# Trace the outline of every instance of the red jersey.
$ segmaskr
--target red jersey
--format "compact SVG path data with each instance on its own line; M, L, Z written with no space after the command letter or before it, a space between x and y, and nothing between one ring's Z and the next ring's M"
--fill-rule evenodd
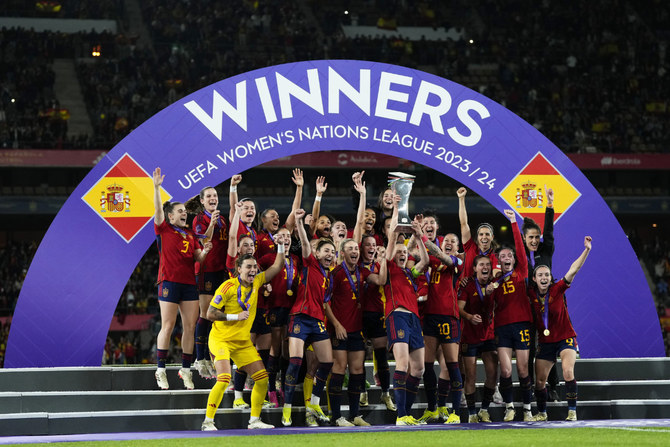
M569 284L563 278L559 281L550 285L547 296L549 297L548 320L548 328L551 333L547 336L544 335L545 326L543 320L543 313L545 312L544 297L538 295L537 289L529 288L528 295L531 301L535 318L535 323L538 330L538 339L539 343L552 343L576 337L576 333L571 323L567 308L567 302L564 293L569 288Z
M195 251L197 240L192 230L185 228L179 228L170 224L165 220L159 225L154 224L154 229L157 236L157 242L159 253L159 267L157 283L164 281L170 281L185 284L195 285Z
M196 263L196 274L203 272L215 272L225 270L225 266L228 244L228 226L224 218L220 216L219 221L216 225L211 239L212 247L207 256L202 267L199 263ZM192 223L193 232L198 236L202 238L210 224L211 218L211 213L202 212L196 215Z
M453 281L455 270L454 266L448 266L444 264L436 257L430 256L430 282L428 292L428 298L424 312L428 314L445 315L459 318L459 311L456 292L454 288L454 281Z
M419 285L409 269L402 269L392 260L387 260L388 276L387 282L384 287L385 303L385 309L384 313L387 318L392 311L402 306L419 317L417 298L418 298L418 289Z
M254 249L255 249L254 253L257 253L258 249L258 242L259 234L254 230L253 226L248 226L240 219L237 235L237 239L236 244L243 236L247 236L251 238L254 244Z
M378 286L367 283L363 285L362 296L362 310L365 312L383 312L385 299L383 295L384 286ZM368 270L372 273L379 273L380 268L379 263L374 262L369 265L364 264L361 260L359 264L362 269Z
M274 239L272 234L265 230L261 230L257 235L257 239L256 250L253 255L259 260L269 253L275 252L275 244Z
M417 297L424 297L423 301L417 301L417 305L419 314L419 319L423 324L423 317L427 314L426 310L427 306L427 298L429 291L429 284L430 276L429 272L424 272L416 278L417 288Z
M483 254L472 238L463 245L463 246L465 257L464 263L462 266L464 277L470 277L474 276L474 268L473 264L475 257L481 254L487 255L491 261L492 269L501 269L495 252L492 248Z
M515 221L512 226L515 243L515 249L517 261L511 275L506 277L493 294L495 303L494 312L494 322L496 328L502 326L518 322L530 322L532 318L530 304L526 290L527 286L528 262L525 252L524 244L519 229L518 225Z
M347 275L348 268L343 263L334 268L331 273L333 282L332 298L330 304L334 315L347 332L354 332L361 331L363 323L362 318L361 294L367 279L371 272L366 268L356 265L355 270ZM334 327L329 323L329 332L334 335ZM349 279L353 280L353 285Z
M298 256L291 254L289 258L285 259L283 268L270 282L272 289L267 301L270 308L284 307L285 308L291 308L294 304L298 287L300 267L300 261ZM273 264L276 258L276 253L269 253L262 257L258 262L261 269L266 270ZM287 290L291 290L293 295L287 295ZM289 282L291 283L289 288Z
M236 269L236 261L238 256L232 257L230 255L226 254L226 268L228 269L229 275L232 278L237 276Z
M376 234L363 233L362 236L368 235L373 237L376 241L376 245L379 246L383 247L386 245L383 239L380 235L375 233ZM354 233L354 229L349 229L348 228L346 237L349 238L353 238Z
M492 314L493 301L490 296L485 296L483 300L480 297L475 284L477 278L471 277L466 286L460 289L458 293L458 301L465 301L465 305L464 310L470 314L479 314L482 319L482 323L474 325L466 319L462 319L462 335L461 342L468 344L475 344L494 339L494 328ZM483 292L486 286L481 286Z
M324 304L329 298L327 295L330 289L331 281L331 276L328 268L323 268L320 263L312 253L307 258L303 258L303 264L300 282L298 286L298 292L294 303L290 311L291 315L302 313L323 321L325 317L324 310Z

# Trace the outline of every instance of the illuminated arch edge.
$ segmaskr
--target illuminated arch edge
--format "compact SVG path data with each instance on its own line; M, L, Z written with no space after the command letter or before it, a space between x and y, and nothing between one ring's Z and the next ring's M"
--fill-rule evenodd
M342 149L384 153L427 166L455 179L501 210L509 207L498 194L538 151L582 194L555 227L557 247L554 259L554 273L560 277L583 249L583 235L593 235L593 251L568 294L570 311L578 336L581 357L636 357L664 355L660 326L648 286L636 257L624 233L608 206L578 168L555 146L529 124L500 105L459 84L422 72L398 66L360 61L328 60L293 63L256 70L212 84L167 107L132 132L96 165L67 200L42 241L29 270L14 313L4 366L10 367L100 366L104 344L117 302L132 271L155 238L150 220L129 243L113 231L81 198L124 154L128 154L147 172L160 165L166 175L164 189L177 200L185 201L205 185L216 185L245 170L280 157L309 152ZM436 148L430 155L372 139L330 138L284 144L223 165L185 191L177 181L206 160L217 162L216 155L264 136L319 125L355 125L413 135L471 162L467 173L436 158ZM407 123L421 85L429 89L426 102L432 106L445 105L445 90L452 101L450 110L440 118L445 130L453 127L467 137L469 129L455 113L458 105L470 100L484 106L491 116L480 120L474 112L469 114L481 127L481 139L471 146L460 146L452 137L435 132L430 118L424 115L419 126ZM240 83L246 83L248 127L245 131L226 116L222 118L221 141L184 106L193 100L211 115L214 91L234 107ZM329 70L334 71L358 90L361 70L370 71L371 101L369 114L342 95L338 114L329 113L326 99ZM276 80L284 78L295 85L290 93L283 92L285 104L291 103L293 118L282 118ZM385 115L408 114L404 122L379 116L378 96L388 97ZM272 99L277 121L268 120L260 104L261 96ZM315 78L321 87L323 114L314 109L319 100L314 92ZM493 189L478 181L483 170L496 181ZM256 94L262 84L267 80L267 92ZM471 173L477 167L480 175ZM388 93L379 95L380 88Z

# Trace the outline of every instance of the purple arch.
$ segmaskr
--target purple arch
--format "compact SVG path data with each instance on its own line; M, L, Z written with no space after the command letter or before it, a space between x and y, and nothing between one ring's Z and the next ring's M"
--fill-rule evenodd
M539 151L581 195L555 225L555 234L558 239L554 270L561 276L582 250L583 235L594 236L594 249L569 294L570 312L579 337L582 357L635 357L664 355L660 325L644 274L624 233L608 206L576 166L536 129L500 105L456 83L426 73L397 66L360 61L324 60L281 65L253 71L210 85L169 106L136 129L95 166L67 200L43 240L30 267L16 307L6 353L6 367L100 366L104 344L114 309L132 270L154 239L152 225L141 225L129 242L102 219L100 213L82 199L127 153L147 173L159 164L166 175L165 190L177 200L186 200L206 184L217 184L242 171L280 157L307 152L343 149L384 153L416 162L444 173L481 195L499 210L509 207L499 194ZM459 157L468 162L454 166L453 160Z

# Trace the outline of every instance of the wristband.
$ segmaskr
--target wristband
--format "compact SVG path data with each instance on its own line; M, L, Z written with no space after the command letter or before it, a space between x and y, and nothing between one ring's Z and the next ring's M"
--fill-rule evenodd
M225 314L226 316L226 321L235 321L239 320L238 315L239 314Z
M323 199L322 198L321 196L316 196L314 200L316 201L314 202L319 202Z
M283 243L281 243L277 245L277 253L280 254L285 254L285 247Z
M421 241L422 240L424 244L429 240L427 236L424 233L421 237Z
M230 192L232 193L237 192L237 185L233 185L235 186L230 186Z
M456 256L451 255L450 257L453 263L453 265L458 266L462 265L463 263L463 261L461 259Z
M416 278L421 275L421 272L420 272L413 266L410 271L411 271L412 275Z

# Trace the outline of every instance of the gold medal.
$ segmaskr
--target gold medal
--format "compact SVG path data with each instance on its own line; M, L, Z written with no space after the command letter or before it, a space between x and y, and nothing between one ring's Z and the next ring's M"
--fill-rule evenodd
M293 296L293 291L289 289L288 291L287 289L287 296Z
M267 297L270 295L270 292L267 290L265 290L263 294L266 298Z
M495 283L492 283L493 288L496 289L498 288L500 284L497 282L493 282Z
M546 336L549 336L550 334L550 333L549 329L545 329L543 333L545 337Z

